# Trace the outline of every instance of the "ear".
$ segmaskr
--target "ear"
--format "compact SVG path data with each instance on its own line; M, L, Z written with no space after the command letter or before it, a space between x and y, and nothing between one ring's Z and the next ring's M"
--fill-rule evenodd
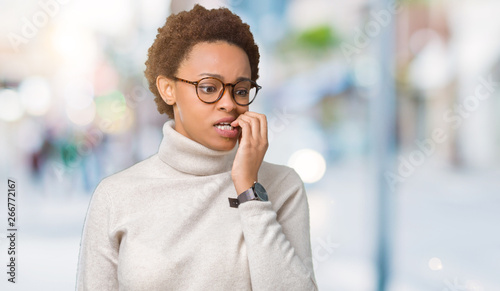
M176 100L174 92L174 81L162 75L159 75L156 80L156 86L163 100L169 105L174 105L176 102Z

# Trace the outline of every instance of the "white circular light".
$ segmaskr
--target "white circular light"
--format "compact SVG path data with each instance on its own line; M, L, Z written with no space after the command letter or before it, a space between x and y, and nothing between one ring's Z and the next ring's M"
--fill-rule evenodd
M428 264L430 269L435 271L437 270L441 270L443 267L440 259L435 257L430 259Z
M51 92L50 87L46 80L40 77L32 77L26 79L20 84L19 89L19 94L21 98L21 101L27 113L37 116L44 115L49 110L51 103Z
M19 96L17 92L11 89L0 90L0 119L10 122L15 121L19 119L23 116L24 110L20 101Z
M326 170L326 164L325 160L321 154L313 150L309 149L303 149L293 153L288 162L288 166L294 168L301 178L305 183L314 183L320 180L323 176Z

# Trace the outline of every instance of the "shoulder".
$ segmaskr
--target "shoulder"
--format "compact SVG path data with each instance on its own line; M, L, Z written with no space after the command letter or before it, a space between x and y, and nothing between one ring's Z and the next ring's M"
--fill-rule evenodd
M264 181L282 181L286 180L288 182L295 184L302 185L303 183L300 177L293 168L283 165L275 164L264 161L261 166L259 173L259 180Z
M278 209L288 201L293 200L301 201L307 199L303 182L300 177L294 169L287 166L275 164L267 162L262 163L259 173L259 182L265 187L270 199L274 206Z
M137 185L139 181L146 179L154 178L162 174L161 164L158 160L158 156L155 154L144 160L138 162L129 167L118 172L110 175L102 179L96 188L96 192L116 192L119 190L125 190L130 189Z

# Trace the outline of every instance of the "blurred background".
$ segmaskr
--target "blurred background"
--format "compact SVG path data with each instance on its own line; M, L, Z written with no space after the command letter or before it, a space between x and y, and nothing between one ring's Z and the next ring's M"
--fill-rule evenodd
M0 153L3 202L7 199L7 178L17 181L17 282L14 287L1 272L0 290L74 290L81 232L90 197L98 181L156 153L162 137L161 128L167 117L159 115L143 74L147 51L168 15L201 4L208 8L227 6L249 24L260 47L261 56L259 84L263 87L250 109L268 116L270 146L265 160L294 167L305 183L310 207L313 262L320 290L359 291L500 290L500 117L500 16L500 0L421 0L391 2L383 0L229 0L225 1L91 0L0 0ZM1 206L0 257L3 266L7 261L7 205Z

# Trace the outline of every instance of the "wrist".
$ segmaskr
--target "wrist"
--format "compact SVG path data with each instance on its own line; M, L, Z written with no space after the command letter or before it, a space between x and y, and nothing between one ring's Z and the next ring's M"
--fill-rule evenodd
M237 195L238 195L242 193L252 187L257 180L258 179L248 179L244 181L233 181L236 191Z
M234 198L228 197L230 207L237 208L241 204L250 201L269 201L268 195L266 191L262 185L257 182L255 182L250 188L246 190L239 194L238 194L237 198Z

